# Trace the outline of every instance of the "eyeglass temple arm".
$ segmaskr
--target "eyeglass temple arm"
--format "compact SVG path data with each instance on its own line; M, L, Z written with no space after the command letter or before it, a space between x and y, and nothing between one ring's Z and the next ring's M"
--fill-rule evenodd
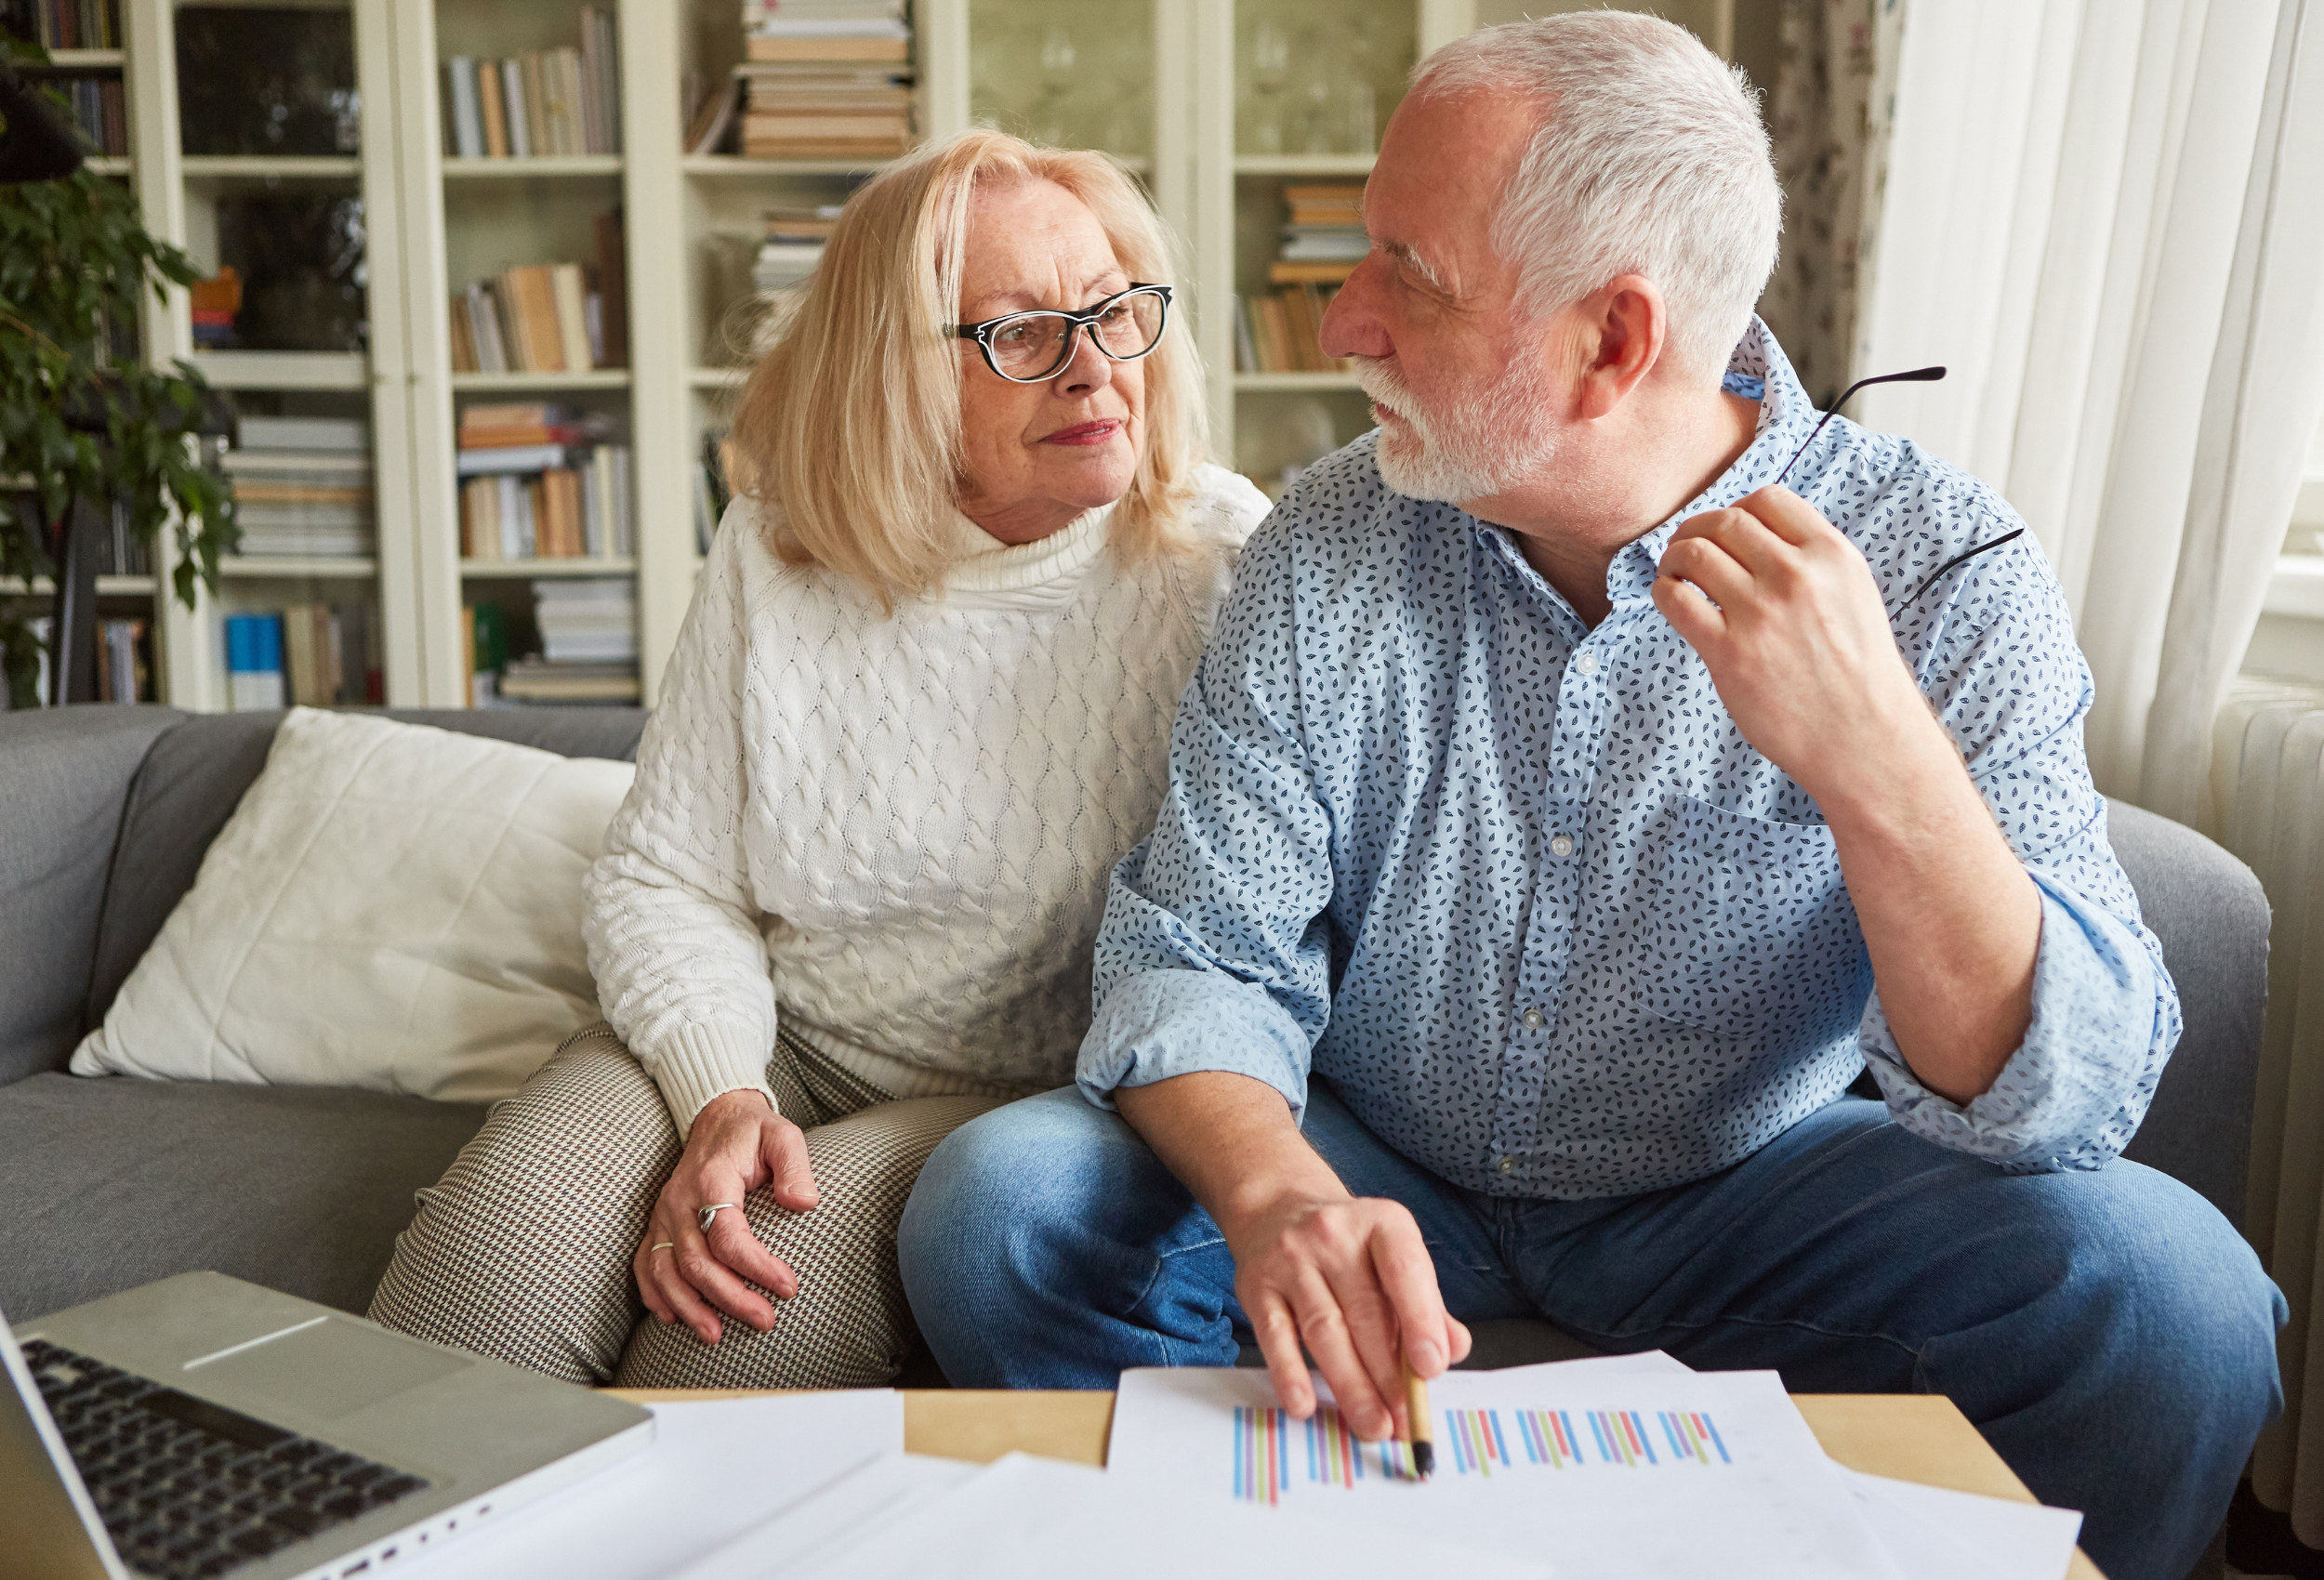
M1900 382L1934 382L1946 378L1948 368L1941 364L1860 379L1847 388L1824 415L1786 464L1775 481L1776 485L1780 485L1792 467L1828 424L1856 391L1872 385Z

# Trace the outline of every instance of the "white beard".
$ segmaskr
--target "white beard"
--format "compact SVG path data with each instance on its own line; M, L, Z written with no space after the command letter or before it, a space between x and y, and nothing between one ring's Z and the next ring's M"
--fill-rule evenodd
M1537 365L1525 358L1512 364L1492 388L1459 397L1442 415L1429 415L1400 378L1380 361L1357 359L1356 380L1371 401L1388 405L1406 425L1402 430L1384 425L1375 456L1383 480L1393 490L1410 498L1459 504L1505 493L1532 479L1546 467L1555 454L1558 437L1546 421L1547 391Z

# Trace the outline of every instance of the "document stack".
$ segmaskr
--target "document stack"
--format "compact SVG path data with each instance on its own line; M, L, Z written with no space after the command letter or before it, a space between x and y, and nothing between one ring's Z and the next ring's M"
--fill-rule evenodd
M628 445L612 441L616 428L609 418L549 402L470 405L461 415L456 466L462 481L460 506L463 554L471 560L627 557L636 551Z
M499 695L512 701L538 703L636 703L641 694L637 673L636 599L634 585L627 578L594 578L540 583L535 589L535 622L542 639L542 655L511 663L500 678Z
M444 63L444 153L461 158L527 158L613 154L622 151L614 20L608 9L585 6L579 12L581 44L500 59L454 56Z
M749 158L883 161L905 152L912 144L913 95L910 67L911 32L905 16L905 0L784 0L779 7L757 2L744 6L746 62L735 69L743 99L741 152Z
M247 557L350 558L372 555L376 544L371 448L366 425L359 419L244 416L239 422L241 447L225 452L222 464L232 483L241 534L237 554Z
M1345 372L1345 362L1323 355L1318 326L1330 299L1368 251L1369 243L1361 224L1361 185L1287 186L1284 191L1287 211L1278 255L1269 267L1269 282L1278 288L1266 297L1237 303L1237 362L1241 372Z

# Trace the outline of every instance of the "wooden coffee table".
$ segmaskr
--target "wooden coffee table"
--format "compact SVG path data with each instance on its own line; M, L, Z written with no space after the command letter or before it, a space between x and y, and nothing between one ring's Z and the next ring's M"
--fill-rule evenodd
M2037 1501L1948 1398L1931 1395L1802 1395L1794 1401L1825 1450L1836 1461L1856 1470L2021 1502ZM1115 1397L1111 1391L904 1390L905 1448L910 1452L984 1464L1015 1450L1097 1467L1104 1465ZM618 1396L639 1402L747 1397L746 1390L616 1390ZM2106 1580L2099 1569L2078 1549L2063 1580Z

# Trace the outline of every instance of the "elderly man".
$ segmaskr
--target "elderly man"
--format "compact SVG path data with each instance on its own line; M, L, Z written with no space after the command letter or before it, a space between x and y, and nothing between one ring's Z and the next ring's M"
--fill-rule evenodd
M2108 842L2080 741L2091 687L2056 582L2006 503L1911 444L1818 417L1752 306L1775 260L1780 198L1750 94L1683 31L1644 18L1588 12L1483 31L1433 56L1391 124L1365 199L1371 249L1324 322L1325 349L1356 360L1380 428L1311 469L1253 539L1175 725L1171 788L1154 835L1116 870L1098 955L1095 1017L1071 1088L999 1110L952 1136L924 1173L902 1230L906 1286L937 1359L964 1385L1109 1386L1126 1365L1230 1363L1253 1334L1290 1410L1314 1407L1302 1344L1362 1434L1393 1429L1401 1363L1432 1376L1468 1352L1467 1321L1537 1313L1602 1350L1665 1349L1697 1367L1776 1366L1795 1389L1948 1393L2043 1499L2086 1509L2085 1546L2117 1580L2179 1580L2216 1528L2254 1434L2280 1402L2272 1348L2281 1301L2231 1227L2189 1190L2120 1159L2179 1030L2176 994ZM1848 1095L1867 1064L1884 1101Z

